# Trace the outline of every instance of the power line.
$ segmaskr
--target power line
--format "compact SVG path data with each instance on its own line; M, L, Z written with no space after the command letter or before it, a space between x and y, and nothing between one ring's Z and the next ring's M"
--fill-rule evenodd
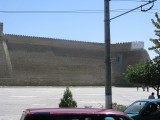
M157 12L150 11L144 13L152 14L154 14ZM122 10L123 11L112 10L114 11L110 11L113 12L127 12ZM138 11L134 11L134 13L138 12L137 13L141 12L142 14L142 11L138 10L140 11L136 10ZM160 14L158 11L157 13Z
M111 0L112 3L112 1L115 2L149 2L146 0Z
M58 13L56 14L60 13L58 14L63 13L61 14L70 13L104 13L104 10L75 10L65 11L67 10L59 11L55 10L51 11L52 10L48 11L40 10L41 11L36 11L30 10L32 11L22 10L17 11L13 10L1 10L0 13L10 13L10 14L14 13L25 14L23 13L29 14L33 13L34 14L45 14ZM141 4L141 11L146 12L147 12L147 11L152 9L153 10L152 8L154 4L154 1L157 1L155 0L150 1L152 0L110 0L113 1L122 1L137 2L149 2L145 4L148 4L153 3L153 4L149 9L145 10L142 9L143 4L142 6ZM110 10L110 12L124 12L132 10L130 9L116 9L114 10ZM155 10L160 11L159 9L155 9ZM136 10L135 12L137 12Z
M144 4L130 10L121 14L109 19L110 21L117 18L129 13L141 8L142 13L143 12L147 12L153 8L154 4L155 1L157 1L157 0L153 0L151 1L150 1ZM150 4L152 4L151 7L150 7L147 9L143 9L144 5L145 6Z
M99 10L80 10L66 11L18 11L10 10L12 11L4 10L2 11L0 11L0 13L100 13L103 11Z
M114 9L109 11L113 12L125 12L130 10L132 9ZM152 9L149 11L156 11L154 13L158 11L160 11L160 9ZM140 10L134 10L136 11L132 11L135 12L143 12ZM147 13L149 13L148 11Z
M2 10L4 11L0 11L0 13L13 14L17 14L15 13L20 14L61 14L76 13L88 13L86 14L93 13L104 13L104 10L80 10L66 11L14 11L10 10L12 11ZM114 10L110 10L110 12L125 12L129 10L132 10L130 9L112 9ZM160 9L154 9L150 10L153 12L147 12L145 13L155 13L155 12L160 11ZM132 11L135 12L141 12L141 10L135 10L137 11ZM152 11L156 11L154 12Z

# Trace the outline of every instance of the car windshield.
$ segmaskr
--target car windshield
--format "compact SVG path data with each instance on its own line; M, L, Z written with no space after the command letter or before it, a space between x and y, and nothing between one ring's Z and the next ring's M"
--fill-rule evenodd
M138 102L135 102L128 107L124 112L128 114L139 114L139 112L147 105L145 104L149 102L145 102L143 101L144 102L140 101L136 101Z
M93 115L57 115L43 114L33 114L31 115L26 115L28 116L21 115L24 117L21 117L21 120L96 120L94 119L99 120L105 120L105 116L101 115L103 116Z
M55 116L54 115L53 120L94 120L94 117L93 116L85 115L62 115L58 116Z

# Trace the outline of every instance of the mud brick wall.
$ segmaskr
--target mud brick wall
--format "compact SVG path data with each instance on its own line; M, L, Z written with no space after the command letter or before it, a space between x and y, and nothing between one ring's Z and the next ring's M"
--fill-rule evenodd
M3 46L1 40L0 43L0 85L20 85L37 86L35 85L42 86L103 86L105 83L105 77L104 79L105 74L104 55L104 43L96 43L76 41L66 40L62 39L48 38L37 37L17 35L5 34L0 38L7 41L7 45L9 53L12 66L12 75L9 74L9 70L7 64ZM143 61L149 58L147 51L143 47L140 49L132 49L132 43L130 42L128 43L120 43L111 45L111 58L113 59L112 64L112 84L118 86L129 86L123 79L123 73L128 65L138 63L139 61ZM140 43L136 43L137 45Z

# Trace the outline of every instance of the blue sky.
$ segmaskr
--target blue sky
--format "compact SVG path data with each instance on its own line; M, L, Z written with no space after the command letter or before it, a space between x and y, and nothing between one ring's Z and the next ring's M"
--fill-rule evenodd
M13 34L27 35L32 36L47 37L73 40L93 42L104 43L104 12L103 14L104 6L104 0L1 0L0 9L0 22L3 22L4 26L4 33ZM154 6L151 11L145 12L140 12L140 8L138 11L132 12L111 21L110 28L111 26L111 43L116 43L138 41L144 41L145 45L145 49L147 49L153 45L149 40L151 38L156 38L154 31L154 27L151 22L152 17L154 20L155 18L154 12L160 12L160 2L159 0L155 2ZM145 0L110 0L110 14L111 18L131 9L135 8L141 5L146 3ZM5 13L1 11L62 11L59 13L15 13ZM151 58L152 58L156 55L154 51L148 51ZM142 9L148 9L151 5L145 7ZM73 11L69 13L64 13L67 11ZM80 11L83 13L78 13L74 11ZM90 10L93 13L89 13Z

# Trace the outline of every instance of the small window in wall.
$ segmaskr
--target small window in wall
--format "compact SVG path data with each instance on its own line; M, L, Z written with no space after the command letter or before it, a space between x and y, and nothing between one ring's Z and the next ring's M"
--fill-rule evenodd
M120 55L116 55L116 64L121 65L122 63L122 55L118 54Z

